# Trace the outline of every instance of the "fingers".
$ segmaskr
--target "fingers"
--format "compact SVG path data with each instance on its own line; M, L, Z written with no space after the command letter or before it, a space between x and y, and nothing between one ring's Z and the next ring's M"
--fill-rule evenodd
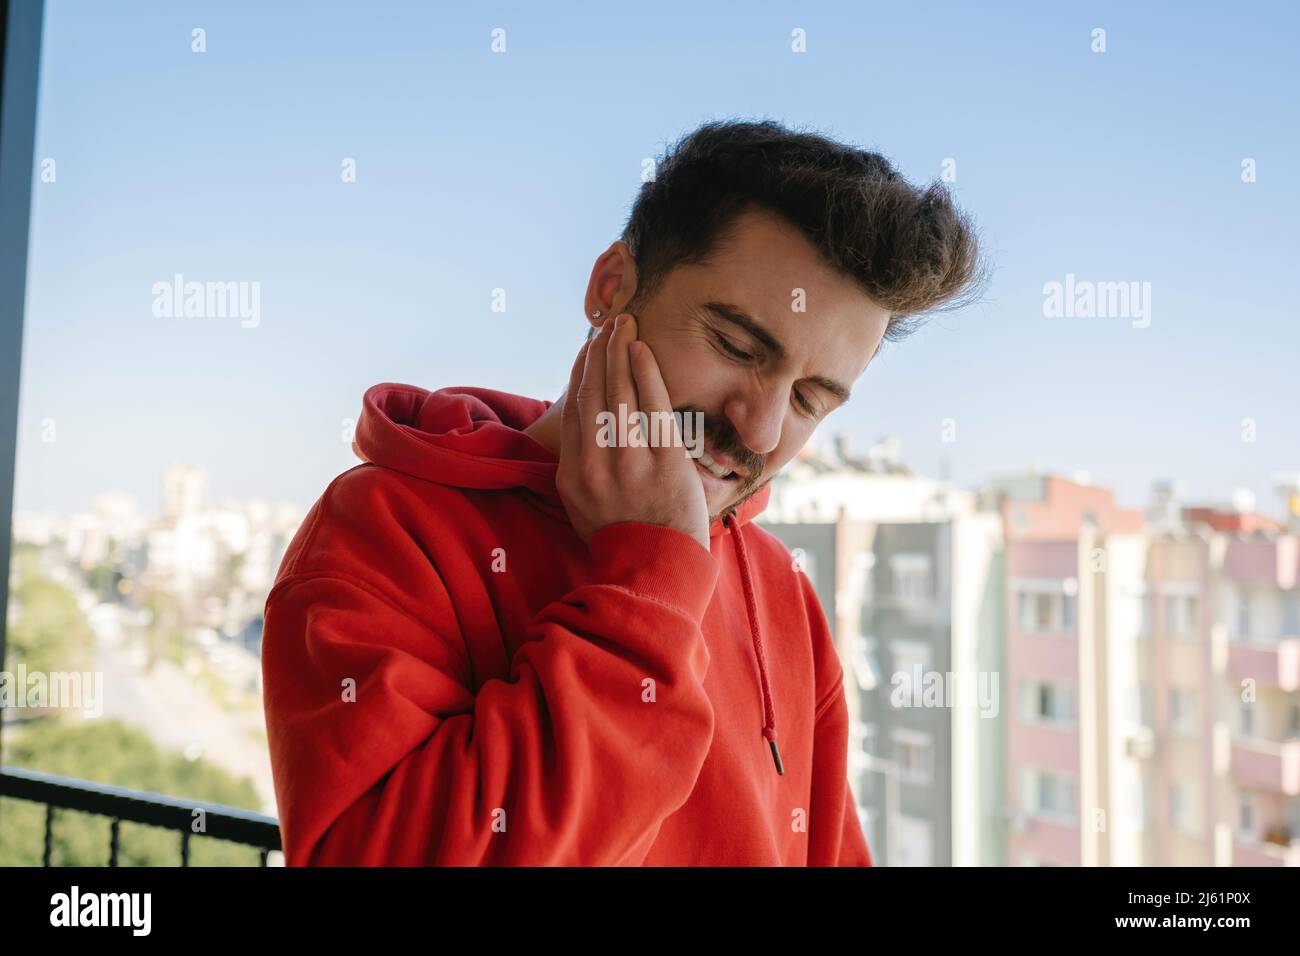
M638 407L638 399L635 382L632 376L628 352L629 344L637 338L637 322L629 312L618 315L606 348L606 408L616 416L627 415L629 434L635 426L635 413Z
M603 323L600 331L587 348L584 368L576 396L578 408L579 427L584 430L582 448L590 449L595 446L594 438L600 412L606 409L606 356L609 339L613 331L614 320L611 316Z
M638 341L631 351L630 363L635 380L640 410L645 412L651 421L659 419L661 435L664 426L668 424L672 438L669 442L659 442L662 447L684 447L677 419L672 413L671 401L656 360L650 347L644 341Z
M634 447L641 446L646 439L645 426L637 412L637 385L632 376L632 365L628 356L628 348L637 338L637 319L629 312L625 312L616 319L604 365L604 390L608 409L620 420L627 420L628 442Z
M575 456L581 454L584 444L577 398L587 354L592 340L587 340L580 349L573 365L562 411L562 449L571 449Z

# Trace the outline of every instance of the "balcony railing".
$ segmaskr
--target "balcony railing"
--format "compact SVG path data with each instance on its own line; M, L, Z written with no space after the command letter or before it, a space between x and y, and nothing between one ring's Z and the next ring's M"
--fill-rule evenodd
M1232 741L1230 771L1232 779L1238 786L1294 796L1300 794L1300 738L1295 737L1279 741L1240 736Z
M43 865L50 866L56 810L65 809L110 818L111 824L107 866L118 866L120 822L125 821L177 832L180 866L188 866L194 813L201 810L204 815L204 830L197 835L251 847L260 850L260 866L266 866L269 852L282 850L279 825L275 818L226 806L186 800L149 792L138 791L19 768L0 767L0 796L41 804L46 806L43 857Z
M1235 637L1228 643L1229 672L1234 680L1253 679L1263 686L1277 688L1288 692L1300 689L1300 637L1285 636L1272 639L1254 639Z

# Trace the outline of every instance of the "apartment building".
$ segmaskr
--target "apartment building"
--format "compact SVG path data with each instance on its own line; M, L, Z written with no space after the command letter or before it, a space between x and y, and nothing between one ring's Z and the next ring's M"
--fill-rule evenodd
M1119 508L1110 490L1033 470L993 479L983 488L982 503L1000 515L1006 554L1005 598L1006 759L1006 861L1013 865L1080 865L1098 862L1083 833L1108 825L1100 789L1108 785L1097 765L1098 740L1109 732L1106 698L1111 681L1106 659L1104 595L1099 593L1097 575L1104 572L1104 536L1142 530L1142 511Z
M974 494L911 472L899 459L897 442L884 441L857 457L840 435L829 453L805 452L773 484L772 500L760 521L792 548L826 608L843 661L852 725L849 772L865 830L878 862L895 865L1300 866L1300 481L1284 486L1287 522L1258 513L1249 495L1226 505L1182 505L1172 484L1158 483L1148 509L1119 507L1112 492L1087 480L1027 471L996 477Z
M1003 615L1001 525L997 514L975 510L975 495L911 472L899 459L897 442L885 441L861 456L854 455L840 435L831 454L806 451L774 482L771 501L760 521L789 547L812 581L833 628L844 666L852 732L848 770L864 828L877 862L890 865L996 865L1002 862L1001 630Z

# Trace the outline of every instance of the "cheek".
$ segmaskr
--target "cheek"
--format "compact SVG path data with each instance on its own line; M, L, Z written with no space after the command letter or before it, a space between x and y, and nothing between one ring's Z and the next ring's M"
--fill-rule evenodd
M649 343L654 351L664 383L674 406L690 403L706 409L719 407L725 391L728 370L723 361L704 344L690 343L666 343L656 349L654 343Z

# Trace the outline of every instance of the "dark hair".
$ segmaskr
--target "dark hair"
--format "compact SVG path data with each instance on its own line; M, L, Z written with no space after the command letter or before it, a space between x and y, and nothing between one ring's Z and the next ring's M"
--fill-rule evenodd
M773 121L709 121L671 146L657 165L656 176L641 187L621 237L628 244L636 264L639 283L629 310L652 295L675 265L705 265L725 242L738 214L755 208L775 212L799 228L832 267L853 280L891 315L884 338L897 341L917 327L907 319L946 304L949 309L964 305L978 297L985 275L972 222L953 204L945 187L937 181L923 190L912 186L880 154L840 144L820 135L791 130Z

